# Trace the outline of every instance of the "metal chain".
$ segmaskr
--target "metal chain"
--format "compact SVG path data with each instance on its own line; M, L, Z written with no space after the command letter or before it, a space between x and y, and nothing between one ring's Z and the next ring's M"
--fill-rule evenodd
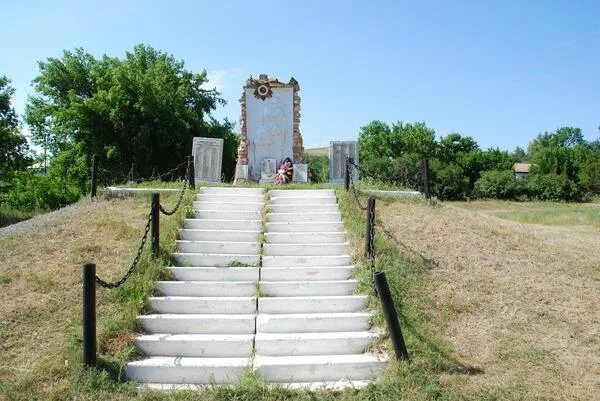
M349 174L349 186L355 198L356 202L361 210L366 210L366 206L362 205L360 200L358 191L355 186L354 179L354 175L351 173L349 167L345 174ZM347 157L347 162L351 165L356 167L356 165L348 160L348 158Z
M152 214L150 211L148 218L141 241L140 246L139 246L135 257L132 263L127 271L123 277L119 280L115 282L109 282L102 280L97 274L95 278L96 282L102 287L107 288L116 288L122 285L131 275L135 270L138 264L140 259L147 240L148 234L150 230L152 218Z
M370 222L370 226L371 228L370 232L365 234L370 236L369 246L368 253L369 251L370 260L371 280L371 284L373 291L377 294L375 283L375 261L376 257L375 248L375 231L376 227L375 210L373 212L368 214L368 218Z
M173 209L168 211L164 209L163 205L159 205L159 210L164 214L168 216L173 215L179 208L181 204L186 190L189 182L190 170L190 161L186 162L188 163L184 180L184 184L179 196L179 198L176 205Z

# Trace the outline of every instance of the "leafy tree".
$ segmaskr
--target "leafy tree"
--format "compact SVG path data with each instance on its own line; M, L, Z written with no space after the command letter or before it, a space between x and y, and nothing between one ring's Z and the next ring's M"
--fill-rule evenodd
M120 178L133 162L136 166L137 174L149 177L153 170L164 171L171 169L191 153L192 137L197 136L217 136L225 138L225 161L231 162L229 155L236 144L228 121L222 124L209 117L211 111L224 102L215 90L206 90L201 87L207 80L205 71L194 73L184 69L184 64L165 53L144 45L138 45L122 59L107 56L97 59L80 49L64 52L62 58L51 58L39 63L40 75L33 81L37 94L29 99L25 119L31 129L34 141L43 146L54 155L66 149L79 152L87 160L93 154L98 155L112 178ZM224 173L229 174L229 164L224 166ZM72 142L82 145L73 149Z
M388 158L397 156L400 152L400 142L393 132L389 125L378 120L373 120L365 126L361 127L358 138L359 146L359 157L361 161L368 161L380 158Z
M538 137L530 143L528 151L531 160L543 174L551 174L564 175L571 179L576 179L579 171L579 164L580 160L586 152L586 144L580 128L562 127L551 133L547 132L538 135Z
M5 181L8 180L14 171L23 169L29 164L30 160L28 156L28 147L26 139L20 132L20 125L18 117L14 109L11 104L11 98L15 91L10 85L10 80L5 76L0 76L0 188L6 185Z
M424 122L419 122L412 124L408 123L404 125L400 121L399 126L401 134L402 141L407 152L419 155L422 159L435 157L437 147L437 143L435 137L435 131L432 129L427 127Z

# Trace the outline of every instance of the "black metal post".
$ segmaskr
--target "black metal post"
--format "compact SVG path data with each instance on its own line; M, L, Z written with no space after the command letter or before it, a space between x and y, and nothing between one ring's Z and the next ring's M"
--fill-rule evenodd
M91 198L95 198L97 195L97 168L96 155L92 155L91 170Z
M129 178L131 182L135 181L135 172L134 174L135 167L135 163L132 163L131 166L130 172L130 176Z
M96 274L96 265L92 263L88 263L83 266L83 363L88 366L92 367L96 365L96 353L97 349L96 340L96 284L95 280Z
M367 202L366 219L365 247L365 254L370 261L374 258L374 247L373 240L374 242L375 219L375 198L369 197Z
M374 282L380 299L390 335L397 359L409 360L409 356L400 327L396 310L393 303L386 277L384 272L374 272Z
M429 159L424 159L423 162L423 172L424 188L424 192L427 199L431 198L430 185L430 176L429 163Z
M194 164L192 158L192 156L188 156L188 161L189 171L188 169L189 185L190 189L195 190L195 171Z
M159 226L160 202L159 193L152 193L151 212L151 249L153 257L158 257L159 251Z
M344 174L344 187L347 192L349 190L350 182L350 165L349 161L350 159L348 157L344 160L346 160Z

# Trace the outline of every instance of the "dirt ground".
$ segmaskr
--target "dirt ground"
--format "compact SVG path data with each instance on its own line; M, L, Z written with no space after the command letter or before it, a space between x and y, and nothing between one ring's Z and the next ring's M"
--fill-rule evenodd
M454 203L432 208L422 204L402 202L380 202L377 207L379 218L401 243L423 257L431 259L429 289L435 303L435 313L443 323L442 336L453 344L457 359L464 364L480 368L483 373L461 376L448 376L441 379L472 392L482 388L497 388L503 399L596 400L600 391L600 230L593 225L551 225L525 224L492 216L472 207L464 208Z

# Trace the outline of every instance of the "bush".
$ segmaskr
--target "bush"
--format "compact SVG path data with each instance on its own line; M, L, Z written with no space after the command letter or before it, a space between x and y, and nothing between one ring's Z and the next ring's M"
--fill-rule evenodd
M328 156L324 155L305 155L304 162L308 164L308 169L309 181L316 183L329 182L329 160Z
M532 199L544 201L582 201L584 197L580 187L575 183L569 179L561 175L551 174L530 174L525 180L528 196Z
M442 200L459 200L464 198L468 192L469 188L468 180L463 171L460 167L454 164L449 164L440 168L437 163L432 166L432 188L433 194Z
M525 180L515 178L514 172L511 170L492 170L483 172L480 178L475 182L473 194L475 197L484 198L509 199L513 199L526 196L527 192L525 185Z
M29 172L16 172L14 178L11 189L0 197L0 204L6 205L19 210L27 210L27 211L55 209L77 201L83 193L77 184L52 175L39 175Z

